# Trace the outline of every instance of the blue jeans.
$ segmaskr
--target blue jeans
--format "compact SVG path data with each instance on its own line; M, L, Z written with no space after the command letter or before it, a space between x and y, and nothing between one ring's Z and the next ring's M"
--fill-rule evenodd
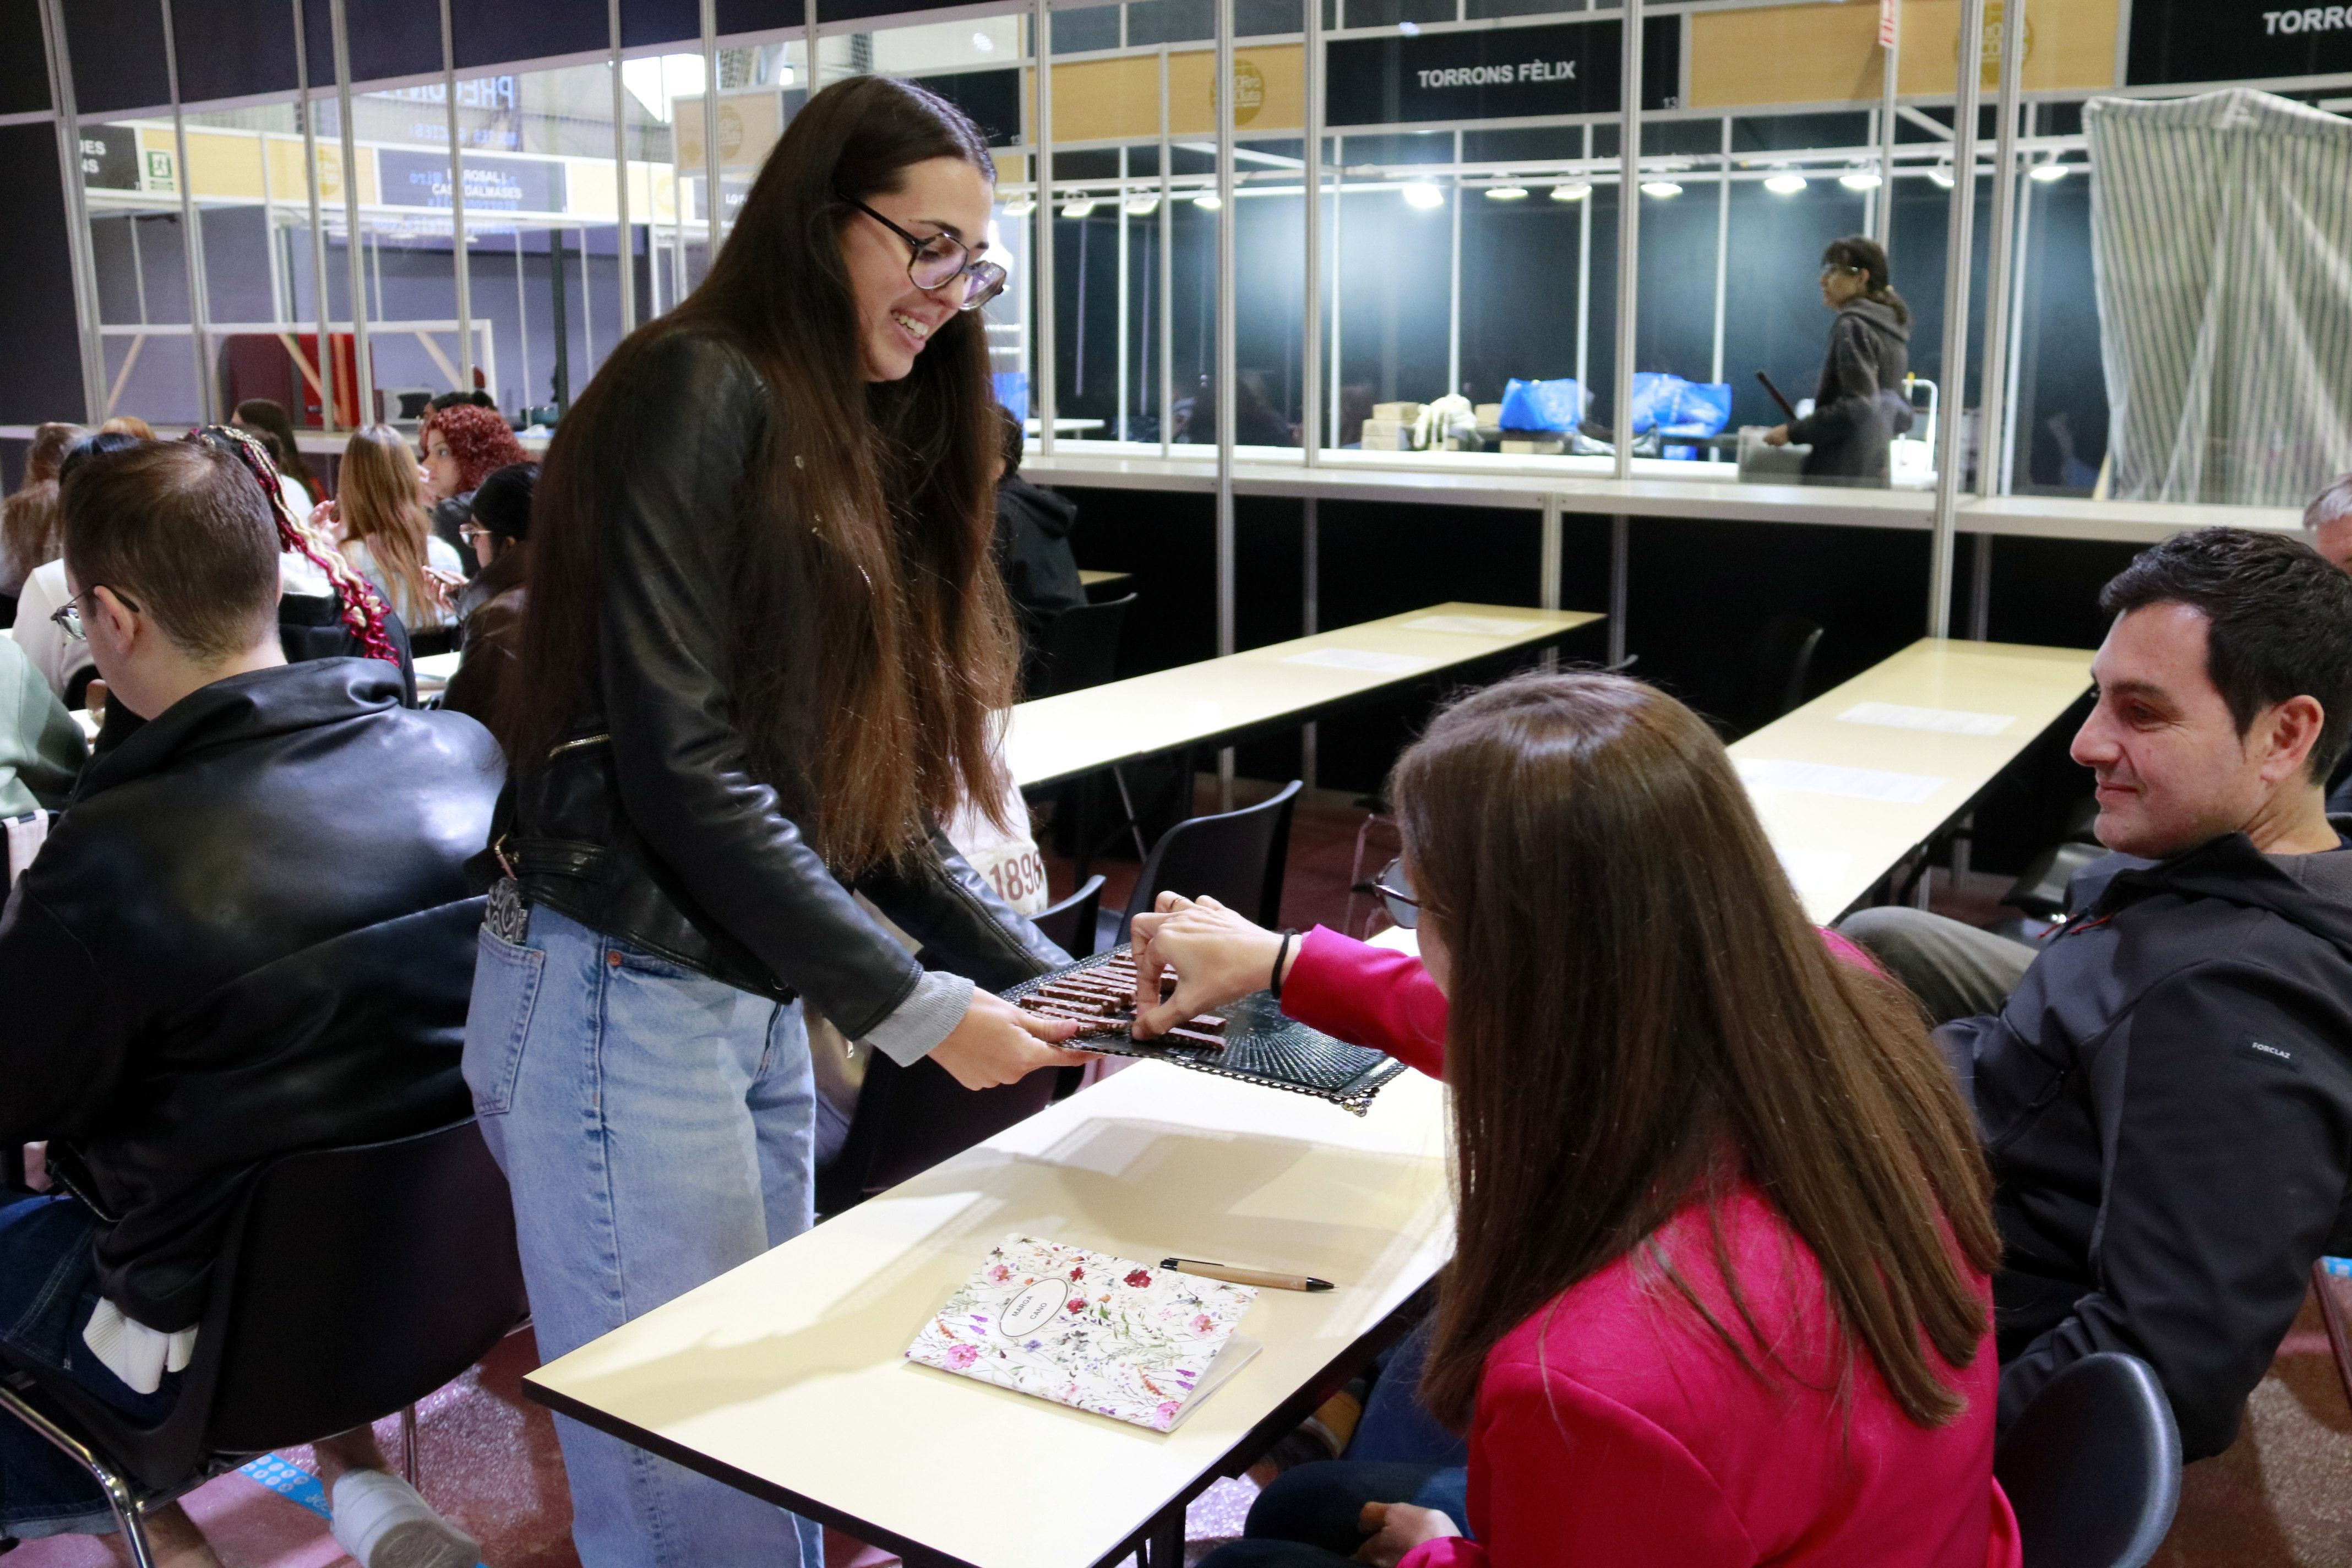
M1377 1374L1363 1414L1344 1457L1352 1461L1416 1464L1458 1468L1467 1465L1467 1440L1443 1426L1421 1403L1419 1388L1434 1319L1426 1319L1377 1362Z
M177 1396L183 1375L168 1373L153 1394L139 1394L120 1381L83 1345L81 1334L99 1301L92 1243L98 1227L95 1216L79 1200L64 1195L37 1196L0 1191L0 1336L13 1353L64 1372L76 1385L143 1424L168 1415ZM58 1533L107 1534L117 1528L102 1491L88 1473L14 1416L0 1412L0 1539L33 1539Z
M524 947L482 932L463 1067L486 1141L511 1184L524 1274L542 1359L551 1361L810 1228L815 1092L801 1012L726 985L541 907L532 909ZM822 1535L815 1523L562 1416L556 1419L575 1510L573 1533L583 1568L822 1568Z

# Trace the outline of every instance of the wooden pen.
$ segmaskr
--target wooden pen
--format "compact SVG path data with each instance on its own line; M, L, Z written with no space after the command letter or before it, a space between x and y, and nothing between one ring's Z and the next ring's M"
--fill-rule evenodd
M1309 1276L1254 1268L1201 1260L1171 1257L1161 1259L1160 1268L1189 1273L1236 1284L1310 1292L1327 1291L1335 1289L1331 1282Z

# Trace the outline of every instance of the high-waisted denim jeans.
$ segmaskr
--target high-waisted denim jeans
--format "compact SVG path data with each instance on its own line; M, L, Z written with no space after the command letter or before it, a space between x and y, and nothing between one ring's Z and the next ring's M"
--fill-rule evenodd
M486 1140L511 1184L523 1268L541 1357L551 1361L811 1227L815 1093L801 1011L731 988L542 908L532 909L523 947L483 931L463 1065ZM814 1523L562 1416L556 1421L572 1495L575 1541L584 1568L822 1568L822 1534Z

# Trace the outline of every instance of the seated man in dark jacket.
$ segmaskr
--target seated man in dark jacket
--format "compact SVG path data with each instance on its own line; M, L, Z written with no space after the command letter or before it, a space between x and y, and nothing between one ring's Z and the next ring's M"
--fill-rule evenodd
M96 1396L148 1421L168 1412L192 1350L227 1217L257 1165L288 1151L381 1140L443 1125L468 1114L458 1065L481 903L467 895L462 863L484 840L501 772L496 745L472 720L403 709L400 670L384 659L333 658L288 665L279 639L278 533L259 489L234 456L198 443L153 443L92 459L64 485L67 631L87 638L113 699L147 721L87 768L64 815L0 913L0 1149L46 1142L47 1193L0 1192L0 1336L11 1355L61 1369ZM341 1542L362 1563L473 1564L478 1549L389 1473L365 1429L319 1446ZM0 1539L111 1529L99 1489L25 1426L0 1416ZM202 1537L176 1508L150 1515L163 1562L212 1563Z
M2299 1309L2315 1258L2352 1250L2352 852L2324 812L2322 787L2352 727L2352 581L2291 537L2218 528L2180 534L2142 553L2102 592L2101 608L2116 617L2094 662L2097 704L2074 742L2073 757L2096 773L2099 840L2116 852L2077 876L2069 919L2038 952L1917 910L1868 910L1841 925L1910 985L1939 1024L1938 1038L1970 1089L1994 1174L2006 1257L1995 1287L2004 1424L2067 1363L2098 1351L2123 1351L2147 1359L2163 1381L2190 1459L2221 1452Z

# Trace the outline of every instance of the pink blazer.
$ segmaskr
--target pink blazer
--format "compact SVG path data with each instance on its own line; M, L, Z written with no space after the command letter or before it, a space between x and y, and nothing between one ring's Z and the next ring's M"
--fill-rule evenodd
M1858 1359L1848 1400L1837 1400L1836 1335L1817 1260L1760 1192L1743 1184L1722 1213L1727 1250L1761 1340L1734 1329L1766 1377L1750 1373L1648 1262L1629 1256L1570 1289L1500 1341L1485 1362L1470 1436L1469 1538L1424 1542L1402 1568L2021 1568L2015 1521L1991 1473L1998 1371L1989 1327L1973 1363L1951 1375L1968 1407L1948 1426L1917 1427L1894 1402L1866 1355ZM1417 960L1316 928L1284 984L1284 1012L1341 1039L1382 1048L1422 1071L1443 1076L1447 1002ZM1693 1202L1653 1238L1720 1322L1741 1324L1713 1259L1706 1211Z

